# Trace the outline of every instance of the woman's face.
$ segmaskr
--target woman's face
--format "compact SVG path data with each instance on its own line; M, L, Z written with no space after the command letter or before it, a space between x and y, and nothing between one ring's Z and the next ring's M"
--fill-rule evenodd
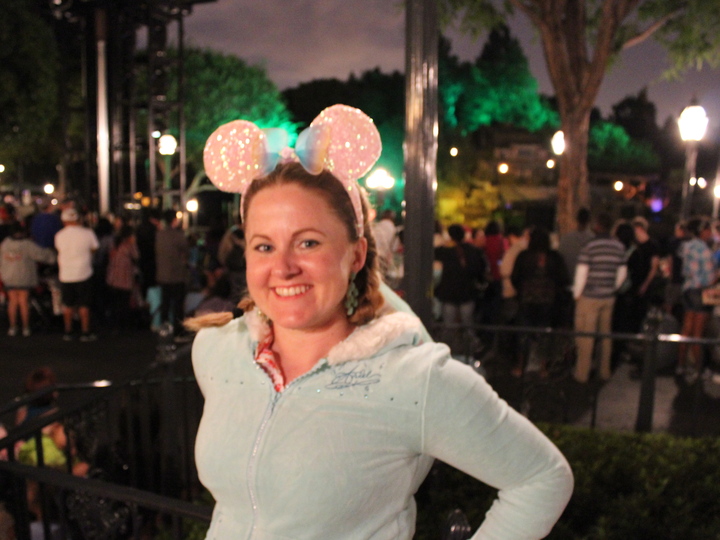
M349 240L346 226L334 213L322 195L295 184L287 184L263 189L254 196L247 210L245 231L246 237L247 282L250 295L262 312L273 322L274 326L288 329L313 331L326 329L336 324L348 324L344 303L351 272L358 272L364 264L367 246L365 238L353 243Z

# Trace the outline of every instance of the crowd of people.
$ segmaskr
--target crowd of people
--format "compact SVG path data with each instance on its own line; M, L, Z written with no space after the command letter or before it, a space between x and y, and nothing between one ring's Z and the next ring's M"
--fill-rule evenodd
M237 305L244 288L244 243L242 229L235 226L227 230L218 225L202 233L190 233L183 229L181 217L173 210L144 209L139 215L121 214L99 217L69 202L62 204L48 204L34 212L20 212L10 203L2 203L0 215L0 299L7 307L7 336L30 336L41 321L56 320L61 327L63 340L95 341L99 332L121 332L150 327L157 329L164 323L170 323L177 335L183 335L182 322L187 316ZM34 313L33 309L47 309L50 313ZM30 302L34 298L48 302Z
M690 338L704 337L714 306L702 299L703 292L717 282L720 257L720 229L708 219L698 217L677 224L672 237L666 238L654 233L645 217L615 220L605 213L594 215L584 208L577 213L576 228L558 237L539 226L519 227L509 224L502 235L499 223L492 221L483 229L472 229L457 223L438 230L435 241L436 277L435 285L436 313L439 322L448 327L442 338L452 344L453 336L465 344L479 336L472 326L478 324L573 329L578 333L571 347L574 380L584 385L592 378L607 380L621 361L636 363L636 374L642 359L635 344L627 340L595 339L587 333L608 334L612 333L637 334L645 329L650 318L676 324L675 332ZM499 332L491 337L497 341L501 357L510 363L512 374L519 377L525 373L531 351L539 360L534 367L545 377L552 357L568 353L544 334L533 341L530 333ZM709 362L706 347L681 343L671 363L677 375L696 376ZM465 328L458 339L458 325Z
M484 337L468 329L475 324L574 328L577 332L640 333L653 305L677 323L679 333L689 337L703 337L714 306L703 304L701 291L715 284L720 253L720 231L709 219L697 218L677 224L670 239L653 234L647 220L642 217L614 221L606 214L591 215L586 208L578 212L576 229L558 237L542 227L503 226L492 220L484 228L472 229L456 223L445 228L438 226L435 238L435 315L446 328L440 338L459 350L479 350ZM183 230L180 217L172 210L144 209L140 216L118 215L98 218L75 207L72 203L59 206L47 204L33 213L20 216L10 204L4 204L0 213L0 293L7 306L8 336L30 336L33 331L30 298L41 291L55 291L54 314L62 316L62 338L89 341L97 339L97 330L123 331L170 322L177 333L182 333L182 319L197 314L235 309L246 288L245 238L242 225L212 227L200 237ZM585 384L594 372L601 379L608 379L620 360L633 360L633 345L604 338L597 345L592 337L579 336L574 340L575 380ZM386 282L396 289L402 285L402 232L392 211L384 210L371 225L377 242L379 268ZM543 376L557 348L551 339L531 340L527 334L498 333L495 338L514 375L521 376L528 366L531 347ZM674 365L678 374L695 373L706 363L702 347L681 345Z
M435 238L435 315L447 328L440 337L456 349L477 350L483 346L482 335L466 330L475 324L574 328L577 332L640 333L651 307L656 307L677 323L679 332L688 337L703 337L714 306L702 304L702 291L715 283L720 255L720 231L709 219L697 218L677 224L670 239L653 234L647 220L642 217L614 221L606 214L591 215L586 208L578 212L576 229L558 237L542 227L503 226L492 220L484 228L472 229L456 223L445 228L438 226ZM55 290L54 313L62 316L62 339L96 340L98 330L125 331L144 326L156 328L166 322L182 334L182 320L195 314L235 309L246 288L245 239L242 225L212 227L200 237L183 230L180 217L172 210L144 209L140 216L118 215L98 218L69 204L58 206L47 203L32 214L21 215L7 202L0 212L0 296L7 305L7 336L30 336L33 331L30 297ZM607 379L620 360L632 360L633 347L620 341L600 340L596 359L594 338L579 335L575 341L575 380L586 383L595 369L599 379ZM372 224L378 250L380 272L393 289L402 286L402 231L393 212L385 209ZM499 334L495 337L515 376L521 376L528 365L531 343L527 334ZM695 373L705 364L702 347L681 345L675 364L678 374ZM543 376L556 346L545 338L531 342Z

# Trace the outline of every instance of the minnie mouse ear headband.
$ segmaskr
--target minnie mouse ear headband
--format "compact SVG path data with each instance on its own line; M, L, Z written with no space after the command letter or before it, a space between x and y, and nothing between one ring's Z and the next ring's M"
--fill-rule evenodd
M236 120L220 126L207 140L204 151L204 165L206 173L214 185L222 191L244 194L251 182L269 173L281 161L299 161L310 174L318 174L324 170L331 172L342 184L352 201L359 236L363 236L363 219L360 190L357 180L367 173L379 158L382 148L379 133L372 119L358 109L340 104L325 108L299 136L294 149L287 148L287 133L280 129L270 129L262 130L253 123L245 120Z

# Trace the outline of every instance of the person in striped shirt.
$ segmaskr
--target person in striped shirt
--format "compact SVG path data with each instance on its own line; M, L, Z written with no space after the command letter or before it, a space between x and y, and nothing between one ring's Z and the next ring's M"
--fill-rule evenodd
M625 279L627 272L624 245L610 234L612 222L608 214L602 213L597 216L594 223L594 230L596 237L585 244L578 257L573 286L573 295L576 301L575 314L575 332L595 332L607 334L611 332L612 313L615 301L615 292ZM594 337L578 336L576 340L577 357L573 376L578 383L586 383L589 379L592 366L592 356L594 345ZM608 380L611 375L611 356L612 342L608 337L601 340L600 350L599 373L601 380Z

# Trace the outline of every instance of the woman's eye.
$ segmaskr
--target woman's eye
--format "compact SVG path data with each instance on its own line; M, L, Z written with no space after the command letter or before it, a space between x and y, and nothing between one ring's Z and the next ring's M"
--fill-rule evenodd
M259 252L263 253L268 252L272 249L270 245L266 244L259 244L255 246L254 246L253 250Z
M301 247L306 248L310 248L319 245L319 242L315 240L309 239L305 239L307 240L302 240L300 243Z

